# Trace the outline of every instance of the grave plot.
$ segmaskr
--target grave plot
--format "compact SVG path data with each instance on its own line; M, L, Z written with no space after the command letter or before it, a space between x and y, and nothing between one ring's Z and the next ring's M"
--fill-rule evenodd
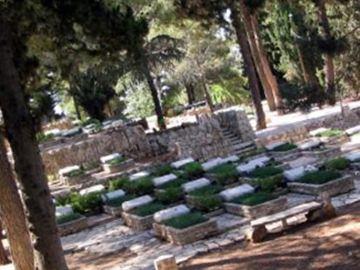
M120 217L122 212L122 203L126 201L130 200L134 198L134 195L130 195L125 193L126 192L121 189L118 189L111 191L101 196L104 204L103 206L104 212L113 216ZM110 190L112 190L111 187Z
M195 242L202 239L212 236L218 233L217 223L215 219L210 219L206 217L199 212L190 212L190 209L184 205L179 206L161 211L155 214L155 222L153 226L156 236L177 245L183 245Z
M350 166L355 170L360 170L360 151L353 151L355 152L351 152L345 155L344 158L350 162Z
M345 133L349 136L354 136L359 134L360 132L360 125L356 125L358 126L355 126L351 128L345 130Z
M75 166L71 166L60 169L58 173L60 178L61 183L67 186L71 186L79 184L82 184L92 180L92 178L91 174L86 172L83 168L77 165L73 165Z
M86 217L76 212L74 212L73 208L69 205L65 205L67 206L60 206L56 207L56 213L55 211L57 226L58 224L59 235L63 236L78 232L88 227L88 225Z
M287 142L283 141L285 142L278 142L267 145L265 147L271 157L275 160L279 162L283 162L293 160L297 158L301 155L301 153L297 146L295 144Z
M341 155L341 150L339 146L330 145L326 145L321 141L318 139L309 139L298 144L299 149L301 150L302 154L304 157L313 158L320 160L325 160L333 158Z
M317 129L310 132L310 135L319 138L321 142L325 143L329 145L340 145L349 141L349 138L346 133L342 130L338 129L334 129L320 128L321 129Z
M222 164L215 167L208 171L205 175L205 176L219 185L225 186L233 184L237 182L239 177L239 173L237 170L235 165L231 163L225 163L227 164Z
M107 173L115 173L127 170L132 167L133 167L135 163L133 159L128 159L118 153L113 154L101 157L100 159L102 166L103 170Z

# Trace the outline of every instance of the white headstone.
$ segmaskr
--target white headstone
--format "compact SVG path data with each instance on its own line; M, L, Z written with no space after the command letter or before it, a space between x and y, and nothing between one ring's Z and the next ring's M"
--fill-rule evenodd
M245 173L243 172L249 173L259 167L264 167L270 160L270 158L266 156L264 156L256 159L252 160L247 163L240 164L237 168L238 172L241 173Z
M302 142L298 144L298 148L301 150L307 150L317 147L322 143L320 139L314 138L315 139L310 139Z
M107 193L102 195L101 197L102 197L103 202L105 202L109 200L120 198L124 196L125 194L126 193L122 190L120 189L118 190L117 190L110 192Z
M289 163L290 168L297 168L303 166L311 165L316 163L318 160L317 158L311 157L301 157L297 159L289 162L288 165Z
M123 157L118 153L114 153L106 156L101 157L100 159L101 163L107 163L115 159Z
M154 199L148 195L145 195L140 197L124 202L122 205L122 209L126 212L128 212L141 206L151 203Z
M72 172L74 172L80 170L80 166L76 165L72 166L70 166L63 168L58 171L58 174L61 176L65 176Z
M159 223L160 223L169 219L180 216L190 213L190 209L185 205L183 204L174 207L162 210L154 214L154 220Z
M236 155L231 155L233 156L229 156L225 158L223 158L223 161L224 163L235 162L239 161L241 159Z
M316 136L321 133L327 131L331 129L325 128L319 128L314 130L313 130L308 133L312 136Z
M270 151L274 149L279 146L286 144L288 142L280 141L278 142L274 142L269 144L265 146L266 150Z
M56 212L55 210L56 217L60 217L69 215L74 213L72 207L69 205L65 205L67 206L60 206L56 207Z
M221 165L225 163L227 163L222 160L224 159L217 157L219 158L215 158L210 160L206 162L201 164L202 167L204 171L208 171L216 167L217 166Z
M232 188L224 190L225 191L220 192L220 197L225 201L230 201L236 198L249 193L253 193L255 190L251 185L247 184L242 184L242 185Z
M199 179L185 183L182 186L182 190L183 188L184 192L188 193L197 189L207 186L211 184L211 181L209 179L203 178L201 178Z
M360 125L358 125L356 126L345 130L346 134L348 134L350 136L355 134L360 133Z
M62 133L60 129L52 129L47 131L46 132L45 130L44 135L52 135L56 137L61 136Z
M105 189L105 188L102 184L98 184L98 185L91 186L91 187L80 190L79 193L82 196L87 195L91 193L104 191Z
M174 174L167 174L169 175L165 175L160 177L153 178L152 183L153 181L154 186L157 187L167 183L173 181L177 179L177 176Z
M146 171L143 171L130 175L129 180L131 181L135 181L142 178L146 177L150 175L150 173Z
M283 174L285 178L289 181L295 181L299 179L307 173L309 172L316 171L317 171L317 168L311 165L306 165L308 166L303 166L293 169L285 171L284 172Z
M345 155L344 157L351 162L356 162L360 161L360 151L355 151L357 152L351 152Z
M171 163L171 167L172 167L176 169L178 169L189 163L195 162L194 161L194 159L190 157L185 159L184 159Z

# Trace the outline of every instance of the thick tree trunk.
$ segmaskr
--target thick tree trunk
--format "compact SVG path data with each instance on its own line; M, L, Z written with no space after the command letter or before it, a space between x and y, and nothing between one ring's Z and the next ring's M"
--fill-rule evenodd
M328 97L328 101L330 105L334 105L336 102L335 76L335 71L333 57L331 54L325 54L325 65L324 67L326 83L326 90ZM318 9L318 15L323 34L325 40L330 41L332 38L330 26L328 18L326 12L325 0L318 0L315 2Z
M251 22L253 29L255 37L256 44L258 49L262 65L266 76L270 85L275 102L276 107L279 113L283 114L284 107L282 97L279 86L277 80L272 71L269 60L261 40L259 27L258 22L258 20L256 14L252 14L254 15L251 15Z
M78 120L82 120L82 119L78 103L77 102L73 96L73 101L75 110L76 116Z
M21 191L34 249L34 261L35 269L42 270L68 270L65 260L59 236L55 218L55 208L52 201L45 173L35 135L34 129L32 125L32 118L25 102L24 94L21 86L18 72L15 68L13 47L10 24L0 19L0 105L2 112L7 136L11 146L15 162L15 168L20 185Z
M235 3L231 1L231 11L232 23L235 30L240 48L241 53L243 57L244 61L245 72L249 79L249 84L252 98L256 113L257 121L257 129L262 129L266 128L266 121L264 112L262 107L259 87L259 83L256 74L256 70L253 61L251 57L251 52L244 27L240 17L238 13L238 7L236 7Z
M27 227L26 220L21 200L12 171L11 166L7 158L6 149L2 135L0 132L0 204L2 220L7 231L13 262L17 270L29 270L33 269L33 248L31 244L30 236Z
M3 231L1 220L0 218L0 265L5 265L10 263L10 261L8 257L5 249L3 245L2 238L3 240L2 229Z
M205 95L205 98L209 108L211 112L214 112L214 106L210 93L208 85L206 82L204 77L201 78L201 83L203 87Z
M194 87L192 83L184 83L184 85L185 87L188 100L188 104L190 105L194 103L195 103L195 96Z
M272 90L269 79L266 75L264 67L264 63L262 63L259 50L256 41L255 33L253 27L251 20L251 16L250 12L248 8L244 2L244 0L240 1L241 12L249 43L252 56L257 72L259 78L267 100L270 111L276 111L276 106L274 96Z
M141 68L144 75L148 84L152 97L155 108L155 112L157 116L157 120L159 128L162 129L166 129L166 126L162 108L158 92L153 79L150 72L148 64L146 58L143 57L143 59Z

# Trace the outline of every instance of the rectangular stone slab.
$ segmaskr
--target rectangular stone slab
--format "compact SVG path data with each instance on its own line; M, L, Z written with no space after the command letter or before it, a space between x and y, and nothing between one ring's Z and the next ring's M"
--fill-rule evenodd
M183 188L184 192L188 193L197 189L207 186L211 184L211 181L209 179L205 178L201 178L196 180L188 182L182 185L182 190Z
M154 214L154 220L159 223L163 222L172 218L184 215L189 213L190 211L190 210L186 205L182 204L177 206L176 206L166 209L160 211Z
M360 160L360 151L354 151L349 153L345 155L343 156L351 162L356 162Z
M266 150L270 151L279 146L283 145L287 143L286 141L278 141L280 142L275 142L268 144L265 146Z
M285 178L289 181L295 181L299 179L307 173L309 172L316 171L317 169L316 167L309 165L305 166L303 166L288 170L284 171L283 174Z
M177 179L177 176L174 174L167 174L169 175L165 175L160 177L153 178L152 181L155 187L157 187L167 183L173 181Z
M150 175L150 173L146 171L143 171L130 175L129 180L131 181L135 181L142 178L146 177Z
M223 161L224 163L235 162L239 161L241 159L236 155L233 155L229 156L225 158L223 158Z
M302 142L298 144L298 148L302 150L307 150L320 146L322 143L320 139L314 138L312 139L310 139Z
M145 195L125 202L122 205L122 209L126 212L128 212L141 206L144 205L151 203L154 199L150 196L149 195Z
M233 188L227 189L219 193L220 197L225 201L230 201L236 198L249 193L253 193L255 190L251 185L247 184L243 184L239 186Z
M70 173L73 172L78 171L80 170L80 166L76 165L72 166L70 166L63 168L58 171L58 174L61 176L66 176Z
M60 206L56 207L56 212L55 210L56 216L56 217L60 217L68 215L75 213L74 212L71 206L69 205L65 205L67 206Z
M106 156L101 157L100 159L101 163L107 163L115 159L120 158L123 156L118 153L114 153Z
M91 187L83 189L79 191L79 194L83 196L84 195L85 195L96 192L100 192L105 190L105 187L103 185L99 184L100 185L95 185Z
M117 190L110 192L107 193L102 195L102 200L105 202L109 200L110 200L122 197L126 194L125 193L122 189L118 189L120 190Z
M330 130L329 128L319 128L314 130L313 130L308 133L312 136L315 136L323 132Z
M222 160L224 159L217 157L219 158L215 158L210 160L206 162L201 164L202 167L204 171L208 171L222 164L227 163Z
M190 157L185 159L184 159L171 163L171 167L172 167L176 169L178 169L186 165L186 164L194 162L194 159Z
M345 130L345 133L349 135L350 136L355 134L360 133L360 125L356 125L358 126L355 126L351 128Z

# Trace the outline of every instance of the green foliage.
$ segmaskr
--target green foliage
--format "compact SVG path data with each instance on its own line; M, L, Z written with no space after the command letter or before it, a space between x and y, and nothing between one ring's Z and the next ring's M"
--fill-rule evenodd
M124 99L125 100L126 108L124 112L127 116L132 118L143 117L148 117L154 114L154 106L153 102L149 102L152 98L151 94L147 86L143 83L139 83L133 86L129 85L126 92Z
M256 179L256 182L260 187L261 190L265 192L274 192L277 188L281 186L282 182L282 175L280 174L269 177Z
M325 131L324 131L317 134L316 133L316 137L330 137L328 138L340 136L344 134L345 133L341 130L339 129L330 129Z
M207 213L215 210L220 208L222 204L222 201L220 197L216 195L206 195L204 196L196 196L192 198L193 202L194 205L196 209Z
M250 173L250 176L256 178L265 178L279 174L280 174L284 171L282 169L274 166L265 166L267 167L263 167L257 168Z
M155 196L158 201L162 203L167 205L170 204L177 202L183 199L183 193L181 187L168 187L168 188L161 190L158 192L157 192Z
M213 168L210 172L210 173L215 175L217 183L221 185L224 185L232 183L237 181L238 177L238 173L234 164L223 164Z
M184 229L204 222L208 220L208 219L198 212L193 212L195 213L191 213L176 217L165 221L164 224L167 226L172 227L178 229Z
M54 136L53 134L49 134L45 135L45 134L41 132L36 134L36 138L38 143L43 143L51 140L55 137Z
M341 157L337 158L336 158L326 161L324 165L326 169L331 170L344 170L348 168L350 164L350 162L348 159Z
M169 174L173 172L173 167L172 169L171 165L167 164L166 165L162 165L155 167L155 168L152 173L153 176L157 177Z
M206 196L218 194L222 189L222 187L217 185L210 185L200 188L197 189L190 192L189 195L196 196Z
M333 180L337 179L341 177L341 173L336 171L326 170L318 170L320 171L310 172L306 174L298 180L298 182L312 184L318 185L326 183Z
M157 212L165 208L166 207L162 204L157 202L153 202L139 207L133 210L131 213L138 216L143 217L155 214Z
M94 124L95 125L101 125L101 122L97 119L89 118L85 118L87 119L82 120L80 123L82 127L83 127Z
M233 203L246 205L251 206L253 206L261 204L271 200L276 199L276 196L270 193L264 192L256 192L254 193L246 194L237 198L232 201Z
M180 179L176 179L163 184L163 185L158 186L158 189L176 188L178 188L179 187L186 182L186 180L182 178L178 178Z
M272 151L279 152L284 152L292 150L298 147L294 144L290 143L285 143L287 144L280 145L276 147L273 149L272 150Z
M193 179L198 178L202 176L204 172L200 163L198 162L192 162L185 165L182 170L183 171L180 177L184 179Z
M127 177L121 177L123 178L118 178L110 181L109 184L109 191L116 191L114 190L122 189L128 184L129 180Z
M56 218L56 221L58 225L64 224L68 222L76 220L82 217L82 215L78 213L72 213L70 214L64 215Z
M101 197L102 192L94 192L89 194L81 196L81 195L77 193L73 193L71 196L71 205L75 212L77 212L81 214L98 213L101 211L102 205L103 203Z
M127 160L126 159L125 157L118 157L114 159L113 159L108 162L107 163L111 165L117 165L122 163Z
M126 181L123 187L124 190L128 192L127 193L131 194L142 195L149 194L153 193L154 188L151 180L149 177L145 177L134 181Z
M84 175L85 173L83 169L78 169L80 170L75 170L70 172L65 176L69 177L78 177Z
M110 199L105 202L106 205L113 207L121 207L122 203L133 199L136 197L133 195L125 195L117 198Z

